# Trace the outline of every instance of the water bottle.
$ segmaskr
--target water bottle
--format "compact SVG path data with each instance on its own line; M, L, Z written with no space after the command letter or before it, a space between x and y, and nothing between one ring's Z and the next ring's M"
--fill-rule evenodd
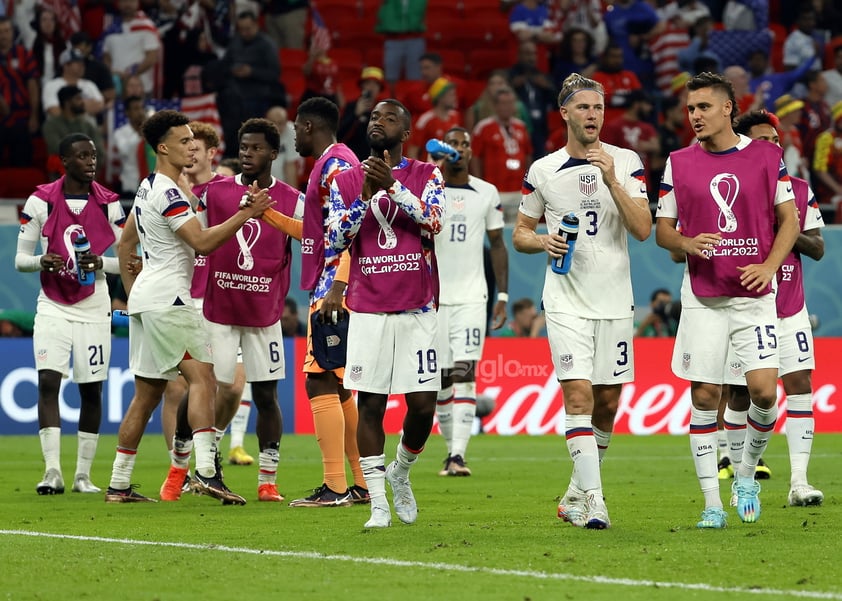
M117 327L129 327L129 315L127 311L123 310L113 310L111 320L112 326Z
M95 273L92 271L87 271L82 269L82 265L79 258L83 255L90 252L91 248L90 242L85 235L80 233L76 238L74 243L77 277L79 284L84 286L93 285L95 281Z
M554 273L563 275L568 273L572 263L575 246L578 233L579 221L574 213L569 213L563 217L558 233L569 246L567 253L561 257L551 261L551 268Z
M460 153L453 147L437 139L430 139L426 144L426 150L431 155L434 160L446 159L449 163L455 163L459 161L461 157Z

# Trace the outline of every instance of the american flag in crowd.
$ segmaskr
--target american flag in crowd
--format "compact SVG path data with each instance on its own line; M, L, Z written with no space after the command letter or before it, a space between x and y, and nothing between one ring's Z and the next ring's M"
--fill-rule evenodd
M331 46L331 36L330 32L327 28L324 21L315 6L311 4L311 49L319 49L327 52Z
M145 101L147 108L153 112L166 109L179 111L183 113L192 121L201 121L211 124L218 133L220 140L219 152L217 156L221 156L225 148L220 118L216 102L216 93L207 94L176 99L153 99ZM113 143L113 132L127 122L123 102L116 102L113 108L108 111L107 122L109 161L106 168L106 181L111 182L118 178L120 171L120 160Z
M81 28L81 16L77 0L41 0L40 5L51 8L56 15L58 24L61 28L61 32L64 38L68 39L73 33L78 32Z

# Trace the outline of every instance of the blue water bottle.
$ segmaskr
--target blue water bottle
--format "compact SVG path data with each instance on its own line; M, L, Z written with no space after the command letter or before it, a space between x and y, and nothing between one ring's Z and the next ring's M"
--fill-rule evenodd
M91 249L90 243L84 234L79 234L74 241L74 246L76 265L77 276L79 284L84 286L93 285L95 281L95 272L83 270L80 260L80 257L84 254L89 253Z
M461 157L461 155L458 150L438 139L431 139L427 141L425 148L434 160L446 159L449 163L455 163L459 161Z
M113 327L123 327L128 328L130 319L128 312L124 310L113 310L111 322Z
M558 235L562 236L569 246L567 253L559 258L551 260L551 268L554 273L563 275L568 273L572 263L576 240L578 235L579 221L574 213L569 213L563 217L558 231Z

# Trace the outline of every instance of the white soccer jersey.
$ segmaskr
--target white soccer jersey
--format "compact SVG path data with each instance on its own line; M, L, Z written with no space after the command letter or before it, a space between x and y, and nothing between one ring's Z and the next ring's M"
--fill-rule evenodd
M195 218L195 214L187 198L172 179L156 171L143 180L138 189L133 209L142 248L143 268L133 286L128 302L129 314L136 314L144 311L160 309L179 304L193 305L190 290L195 254L194 250L175 233L181 227L191 219Z
M537 220L544 215L549 232L557 231L564 215L572 212L579 218L579 230L570 271L564 275L556 274L547 268L543 293L545 311L566 313L588 319L615 319L628 317L634 311L628 251L627 232L615 203L603 180L601 171L584 159L574 159L562 148L532 164L524 181L524 195L519 209L522 213ZM645 173L639 156L634 152L602 142L602 148L613 157L616 176L632 198L647 198Z
M448 217L444 226L435 239L435 244L440 283L440 305L450 305L487 301L488 289L485 277L483 248L487 230L502 229L504 225L502 208L498 191L495 186L477 177L470 177L468 186L445 186L445 213Z
M74 304L68 305L54 302L41 289L38 296L36 310L39 315L62 318L70 321L87 322L108 321L111 303L104 271L99 269L96 273L96 286L93 294ZM19 242L24 241L34 247L39 241L42 254L48 246L48 239L42 235L42 229L48 217L48 202L31 194L26 202L22 212L31 218L22 224L19 231ZM125 217L121 204L117 202L108 203L108 219L115 236L115 247L120 238ZM89 201L83 198L67 197L66 201L69 208L75 214L80 214Z

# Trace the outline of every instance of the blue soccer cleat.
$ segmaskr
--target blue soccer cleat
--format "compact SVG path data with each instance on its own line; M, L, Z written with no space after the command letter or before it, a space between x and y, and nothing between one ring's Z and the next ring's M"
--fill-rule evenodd
M761 504L758 496L761 489L760 484L756 482L753 478L748 479L737 476L732 486L732 494L735 494L737 498L737 512L740 519L746 523L753 523L758 521L761 513Z
M701 519L697 524L696 527L700 529L724 529L727 525L727 515L723 509L714 507L707 508L702 512Z

